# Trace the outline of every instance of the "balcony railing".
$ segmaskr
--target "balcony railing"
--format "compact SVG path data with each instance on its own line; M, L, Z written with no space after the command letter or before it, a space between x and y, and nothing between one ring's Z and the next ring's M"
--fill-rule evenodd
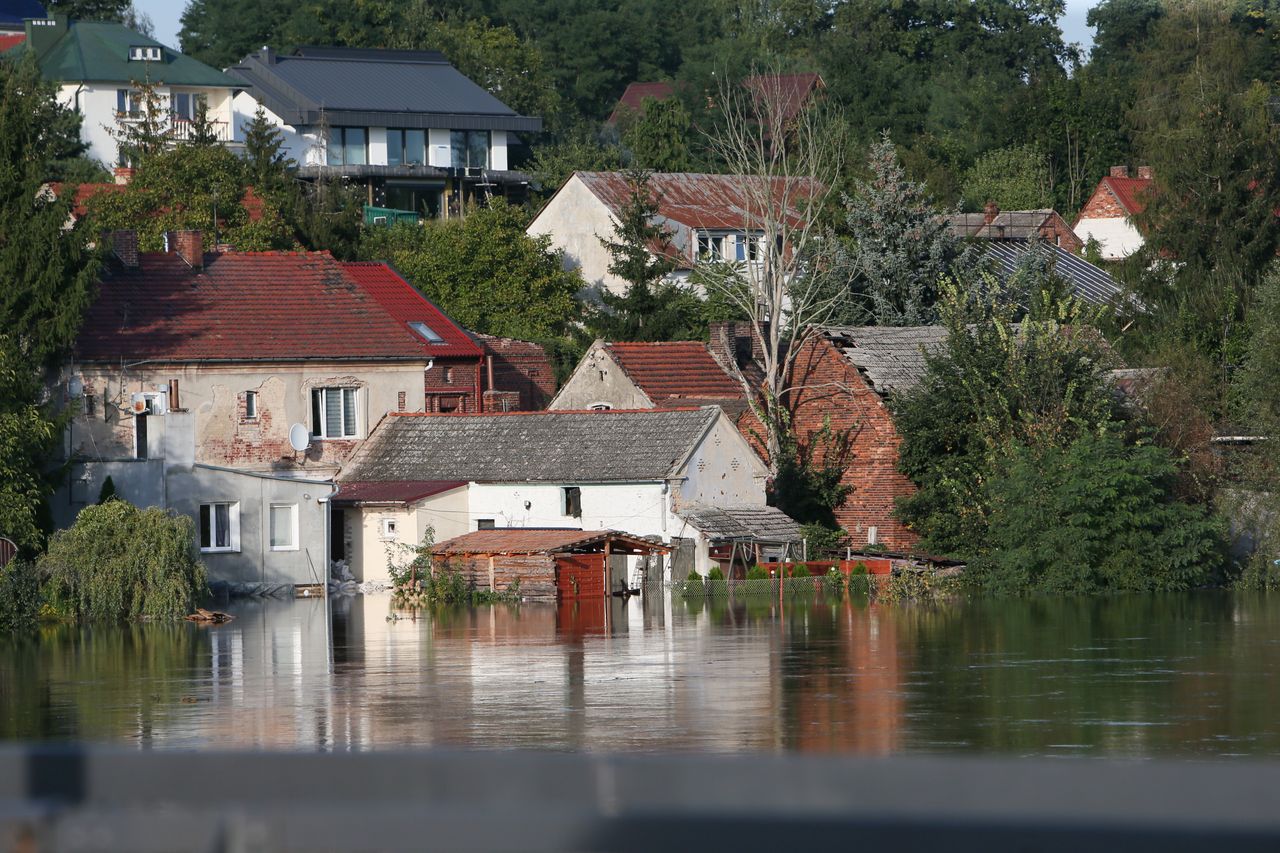
M176 141L189 141L195 137L194 122L190 119L172 114L168 116L168 128L160 128L165 130L170 138ZM234 141L231 123L225 121L209 120L207 124L213 136L217 141L226 143ZM133 123L141 121L144 114L140 111L121 112L116 110L115 117L118 122Z

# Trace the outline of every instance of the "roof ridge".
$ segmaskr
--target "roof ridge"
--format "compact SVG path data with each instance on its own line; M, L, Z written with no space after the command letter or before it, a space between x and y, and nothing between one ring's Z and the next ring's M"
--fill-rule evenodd
M654 415L684 412L701 412L705 410L720 408L717 406L705 405L655 408L595 410L591 409L569 409L522 411L484 412L389 412L387 416L395 418L469 418L508 417L546 415L579 415L606 416L624 414L639 414Z

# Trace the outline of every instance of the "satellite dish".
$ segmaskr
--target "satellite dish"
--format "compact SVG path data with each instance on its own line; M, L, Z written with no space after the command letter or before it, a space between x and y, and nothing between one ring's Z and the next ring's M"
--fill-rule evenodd
M289 434L289 441L293 451L300 452L307 450L310 446L310 435L308 430L303 423L295 423L290 427Z

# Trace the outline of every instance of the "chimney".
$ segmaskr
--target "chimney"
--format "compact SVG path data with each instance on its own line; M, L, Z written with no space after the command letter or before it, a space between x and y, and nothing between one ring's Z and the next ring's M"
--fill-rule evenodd
M118 185L128 185L136 174L136 168L119 166L113 169L114 182Z
M1137 178L1145 180L1149 180L1153 179L1152 167L1148 166L1139 166L1137 169Z
M760 360L762 355L762 347L759 340L754 336L750 322L729 322L720 321L710 324L710 340L708 346L711 355L727 370L736 366L740 368L749 364L753 358Z
M194 270L199 270L203 268L204 249L202 232L198 230L181 230L174 233L171 245L176 253Z
M1110 170L1110 177L1117 178L1129 178L1128 166L1112 166Z
M109 233L108 238L112 251L122 265L128 268L137 268L139 264L139 253L137 232L133 230L117 230Z
M988 200L984 206L983 211L985 224L990 225L996 219L1000 212L1000 209L994 200Z
M68 17L62 16L28 19L25 22L26 42L38 58L44 55L69 29Z

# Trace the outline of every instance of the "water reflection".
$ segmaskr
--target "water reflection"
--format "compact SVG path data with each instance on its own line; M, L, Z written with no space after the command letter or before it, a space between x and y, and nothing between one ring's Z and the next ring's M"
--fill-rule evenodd
M428 746L597 750L809 751L870 754L952 750L1037 754L1275 754L1280 747L1280 720L1274 713L1280 680L1280 614L1268 598L1201 593L1104 599L955 602L928 606L879 607L865 601L685 599L671 596L591 604L498 606L389 620L390 602L383 595L325 601L239 602L230 607L238 618L227 626L139 625L117 628L47 627L38 638L0 646L0 738L105 741L176 747L358 749Z

